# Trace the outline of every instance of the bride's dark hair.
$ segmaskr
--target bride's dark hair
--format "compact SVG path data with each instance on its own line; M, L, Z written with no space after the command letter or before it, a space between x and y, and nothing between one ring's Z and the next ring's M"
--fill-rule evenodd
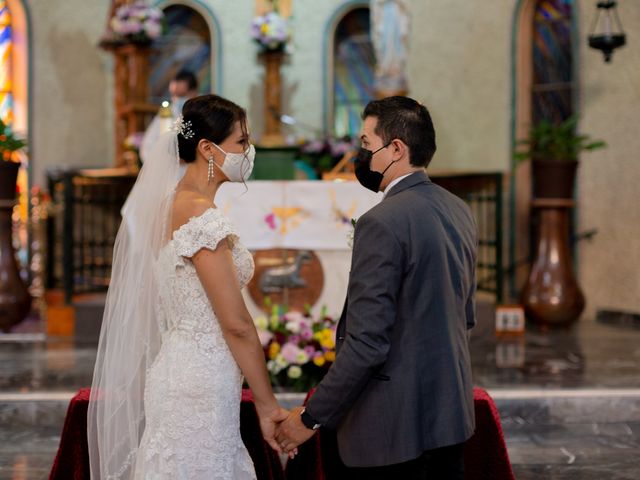
M182 134L178 134L179 157L186 163L191 163L195 161L198 142L202 139L206 139L218 145L224 141L232 132L235 123L239 121L244 134L247 134L246 117L246 111L235 103L216 95L211 94L192 98L185 103L182 110L184 122L191 122L190 127L194 135L187 139Z

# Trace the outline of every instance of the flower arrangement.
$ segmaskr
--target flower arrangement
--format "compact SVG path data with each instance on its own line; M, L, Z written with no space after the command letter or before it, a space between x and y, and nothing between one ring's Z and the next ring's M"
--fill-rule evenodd
M123 156L125 164L133 173L137 173L142 165L140 154L140 150L145 132L136 132L127 136L124 141L123 144L124 151Z
M356 223L358 221L352 217L351 221L352 229L348 232L347 237L347 243L350 249L353 250L354 239Z
M133 151L137 153L141 149L142 141L144 136L144 132L137 132L127 136L124 141L124 148L127 150Z
M342 158L348 152L356 149L357 145L350 136L338 137L340 138L328 137L321 139L314 139L303 143L300 148L299 156L315 170L320 175L324 172L331 170Z
M333 318L329 317L324 307L318 319L311 316L308 308L303 312L289 311L285 312L277 305L272 305L270 317L260 316L254 320L264 350L271 381L274 386L290 388L296 391L306 392L322 379L335 359L335 335L336 323Z
M143 1L139 1L132 4L126 4L118 8L110 21L110 27L120 40L133 43L149 43L160 36L165 31L164 16L162 10L147 6Z
M272 11L262 15L258 16L253 19L251 26L251 35L254 41L256 41L264 51L271 51L288 50L290 37L290 26L288 20L283 17L276 11Z

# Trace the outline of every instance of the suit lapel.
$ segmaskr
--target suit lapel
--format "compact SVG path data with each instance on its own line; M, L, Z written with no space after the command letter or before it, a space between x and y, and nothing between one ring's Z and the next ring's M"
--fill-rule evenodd
M345 301L336 330L336 354L337 354L345 338L346 328L346 320L348 300L348 295L345 299Z

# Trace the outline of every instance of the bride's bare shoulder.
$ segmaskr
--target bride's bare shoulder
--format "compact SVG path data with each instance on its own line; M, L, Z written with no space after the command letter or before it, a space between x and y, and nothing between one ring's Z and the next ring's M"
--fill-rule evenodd
M176 192L173 205L172 220L172 225L174 230L178 228L182 225L188 222L191 218L199 216L211 208L215 208L215 206L211 200L195 192L186 190Z

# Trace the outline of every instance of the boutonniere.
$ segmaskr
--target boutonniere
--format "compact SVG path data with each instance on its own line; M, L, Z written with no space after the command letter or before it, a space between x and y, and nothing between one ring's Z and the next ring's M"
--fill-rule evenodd
M347 236L347 240L349 248L352 250L353 248L354 236L355 228L357 220L353 218L351 220L352 229L349 232Z

